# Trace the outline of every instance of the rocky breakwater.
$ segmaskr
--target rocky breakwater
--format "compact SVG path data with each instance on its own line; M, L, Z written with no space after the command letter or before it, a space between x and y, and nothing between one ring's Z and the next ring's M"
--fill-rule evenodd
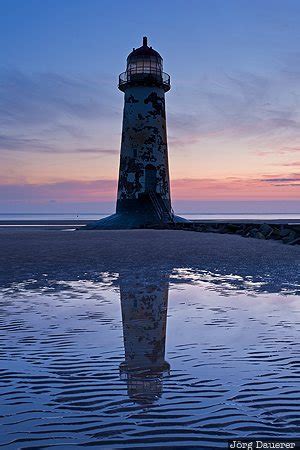
M150 228L183 230L190 231L229 234L234 234L249 238L253 238L265 240L276 240L289 245L300 245L300 224L288 224L266 223L235 223L213 222L205 222L192 221L184 223L172 223L161 226L153 227Z

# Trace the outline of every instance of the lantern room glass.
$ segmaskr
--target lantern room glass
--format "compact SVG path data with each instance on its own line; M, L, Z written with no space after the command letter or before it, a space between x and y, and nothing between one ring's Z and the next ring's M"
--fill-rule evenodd
M143 57L133 57L128 61L127 68L128 75L143 74L151 74L161 76L162 72L162 58L154 56L148 56L144 55Z

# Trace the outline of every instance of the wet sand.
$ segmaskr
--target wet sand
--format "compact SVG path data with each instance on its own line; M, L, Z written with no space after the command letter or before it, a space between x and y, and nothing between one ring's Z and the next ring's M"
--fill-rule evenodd
M115 272L145 270L172 270L176 268L187 268L253 277L259 279L265 278L274 290L281 290L285 284L300 284L300 247L286 245L272 241L265 241L237 236L208 233L197 233L185 231L151 230L93 231L64 231L56 229L12 228L0 228L0 284L5 285L31 278L41 280L45 275L54 280L93 279L101 272L106 271Z
M173 448L208 449L227 448L227 440L253 436L276 437L292 439L299 435L299 346L298 342L299 328L299 278L300 248L279 243L230 235L182 231L137 230L133 231L67 231L19 227L0 229L0 300L2 307L0 338L1 368L0 372L1 420L0 447L10 450L51 448L61 450L87 447L111 449L154 448L168 449Z

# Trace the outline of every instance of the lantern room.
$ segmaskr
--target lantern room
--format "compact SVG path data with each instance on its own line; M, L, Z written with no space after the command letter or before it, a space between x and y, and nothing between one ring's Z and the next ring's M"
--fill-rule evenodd
M127 65L126 72L123 72L119 77L119 88L121 91L125 91L126 87L135 85L158 86L164 88L165 92L170 89L170 76L163 72L163 60L159 53L152 48L148 46L147 37L143 37L143 45L140 47L132 51L127 58Z

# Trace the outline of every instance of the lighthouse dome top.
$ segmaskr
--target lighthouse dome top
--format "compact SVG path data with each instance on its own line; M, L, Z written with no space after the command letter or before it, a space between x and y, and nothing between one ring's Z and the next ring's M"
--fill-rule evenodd
M127 62L129 62L136 59L147 58L156 59L162 62L162 58L159 53L150 46L150 48L148 45L147 38L145 35L143 38L143 45L140 47L136 49L134 48L132 52L129 54L127 58Z

